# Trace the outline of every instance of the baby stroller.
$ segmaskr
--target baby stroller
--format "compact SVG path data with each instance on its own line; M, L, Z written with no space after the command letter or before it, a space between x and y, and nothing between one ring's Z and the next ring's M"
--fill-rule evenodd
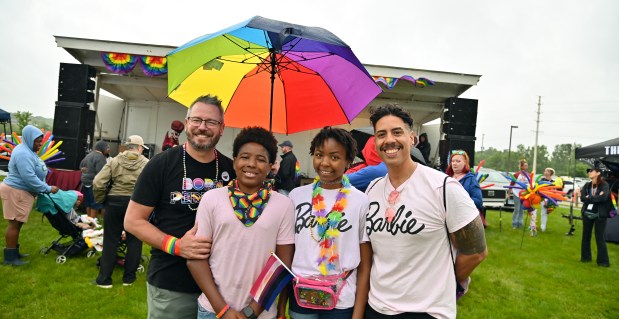
M36 209L44 215L50 223L59 233L60 237L52 242L49 247L44 247L40 250L40 254L47 255L51 249L56 251L61 255L56 258L57 264L62 264L66 262L67 258L80 254L89 249L89 248L82 235L82 229L70 221L67 217L74 205L77 199L77 195L71 191L64 191L60 190L55 194L45 193L38 197ZM90 249L87 254L89 258L95 256L95 249Z

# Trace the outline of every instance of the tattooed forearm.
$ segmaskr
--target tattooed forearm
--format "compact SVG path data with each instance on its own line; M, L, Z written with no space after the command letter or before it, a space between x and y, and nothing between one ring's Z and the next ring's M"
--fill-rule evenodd
M455 245L458 250L460 254L470 255L482 253L486 250L486 246L485 233L481 219L478 215L472 222L457 231L453 233L454 237Z

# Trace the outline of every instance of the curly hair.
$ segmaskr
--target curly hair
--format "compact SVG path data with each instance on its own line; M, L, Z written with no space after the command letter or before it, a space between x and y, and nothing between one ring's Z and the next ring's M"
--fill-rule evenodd
M370 111L371 114L370 119L373 127L376 128L376 124L379 120L385 116L392 115L400 118L405 123L408 125L409 130L412 129L413 123L413 119L409 112L396 104L385 104L387 105L380 106Z
M253 142L261 145L267 150L269 158L269 163L272 164L274 163L277 155L278 148L277 141L272 133L265 129L261 127L254 126L252 127L246 127L241 130L236 137L233 143L233 158L236 158L238 155L241 147L245 144Z
M326 126L320 130L311 142L310 149L310 155L314 155L316 148L322 146L327 139L331 138L333 139L344 147L346 151L346 158L349 162L353 162L356 156L357 152L357 145L356 141L353 137L349 131L339 128L328 126Z

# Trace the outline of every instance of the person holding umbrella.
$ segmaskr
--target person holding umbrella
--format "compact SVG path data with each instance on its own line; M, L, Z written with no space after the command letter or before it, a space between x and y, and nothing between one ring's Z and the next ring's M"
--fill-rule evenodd
M153 247L151 260L148 267L147 290L148 313L149 318L197 318L197 299L201 291L193 279L186 265L186 259L207 259L210 252L210 238L196 235L195 215L202 195L208 190L220 187L236 177L231 160L216 150L216 146L224 131L224 111L220 100L215 96L208 95L197 98L188 110L185 122L187 141L183 146L174 147L153 157L144 168L138 179L126 213L124 226L126 230Z

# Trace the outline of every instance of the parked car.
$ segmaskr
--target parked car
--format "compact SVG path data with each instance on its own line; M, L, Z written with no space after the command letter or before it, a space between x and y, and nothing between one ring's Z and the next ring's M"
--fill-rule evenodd
M485 174L489 174L487 178L481 183L483 204L486 208L498 208L500 207L513 209L514 203L511 194L505 186L509 186L510 182L507 178L503 176L501 172L495 170L482 167L478 172ZM484 187L492 184L495 184L489 187Z

